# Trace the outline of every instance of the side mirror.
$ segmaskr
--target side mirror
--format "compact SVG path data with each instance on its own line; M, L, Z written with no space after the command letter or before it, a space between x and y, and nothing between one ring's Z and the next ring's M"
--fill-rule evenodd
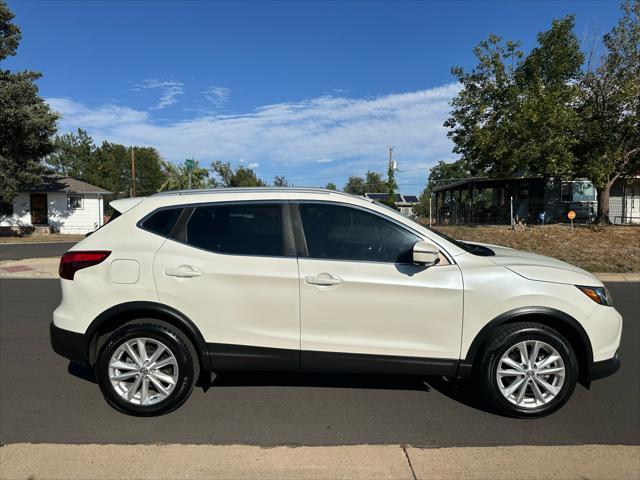
M417 265L428 266L434 265L438 262L440 253L438 247L429 241L419 241L413 245L413 253L412 257L413 263Z

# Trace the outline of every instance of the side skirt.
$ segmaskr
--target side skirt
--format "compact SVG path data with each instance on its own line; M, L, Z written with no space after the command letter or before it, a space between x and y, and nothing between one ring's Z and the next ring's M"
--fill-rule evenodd
M455 376L459 361L455 359L440 359L369 354L360 354L333 352L309 351L213 343L207 343L208 355L213 371L291 371L384 374L411 375L432 375Z

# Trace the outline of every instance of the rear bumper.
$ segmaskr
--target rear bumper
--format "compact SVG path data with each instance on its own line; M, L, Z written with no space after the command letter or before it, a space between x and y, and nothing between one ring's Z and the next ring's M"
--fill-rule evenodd
M51 321L50 328L50 337L53 350L58 354L76 363L84 365L88 365L87 346L84 334L70 331L58 327Z
M590 379L591 381L600 379L611 375L615 373L619 370L620 366L620 361L618 352L616 352L614 356L610 359L593 363L590 370Z

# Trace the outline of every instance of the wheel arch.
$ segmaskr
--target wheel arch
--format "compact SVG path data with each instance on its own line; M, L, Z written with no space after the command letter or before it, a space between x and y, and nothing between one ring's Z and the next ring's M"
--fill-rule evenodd
M113 331L131 320L142 318L150 318L166 322L178 329L191 341L199 361L201 373L211 371L206 343L201 333L194 323L185 315L176 309L159 303L146 301L134 301L113 306L98 315L91 323L85 332L85 336L88 340L87 349L87 357L90 367L95 364L98 351L98 339L105 334Z
M484 347L491 338L491 334L497 327L516 322L529 321L543 324L557 331L569 341L577 355L579 370L579 380L581 384L588 388L590 384L590 372L593 361L593 352L590 340L586 332L580 323L567 313L548 307L521 307L504 313L493 319L480 330L472 342L464 359L459 363L458 376L465 377L471 377L474 373L474 368L478 366L478 361Z

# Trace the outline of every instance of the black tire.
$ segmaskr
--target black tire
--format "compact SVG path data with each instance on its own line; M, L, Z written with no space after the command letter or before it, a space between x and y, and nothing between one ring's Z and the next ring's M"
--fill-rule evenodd
M531 322L522 322L510 324L497 328L482 353L477 378L484 397L490 406L499 414L519 418L536 418L548 415L562 407L572 395L578 379L578 365L575 353L569 341L556 331L542 324ZM563 360L565 371L564 381L556 396L543 405L529 408L517 405L506 398L499 389L497 371L500 360L505 353L522 341L542 341L555 349ZM532 392L533 384L526 393Z
M194 350L187 338L181 332L165 322L150 319L134 321L119 328L110 335L100 349L95 366L96 378L105 399L113 408L123 413L136 416L156 416L168 413L176 409L186 401L192 392L199 370L199 366L194 354ZM177 380L173 389L167 397L157 403L149 405L143 405L132 403L121 397L112 384L109 377L109 363L112 356L123 343L135 338L148 338L160 342L169 349L175 358L177 365Z

